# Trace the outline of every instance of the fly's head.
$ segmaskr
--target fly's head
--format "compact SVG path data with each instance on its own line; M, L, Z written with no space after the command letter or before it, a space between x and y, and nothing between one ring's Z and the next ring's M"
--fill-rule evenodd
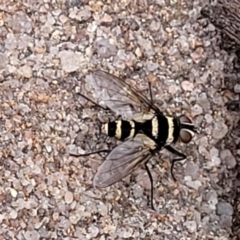
M180 129L179 138L182 142L187 144L188 143L191 141L195 133L198 133L198 129L197 128L187 116L183 115L179 117L177 117L177 121L178 119Z

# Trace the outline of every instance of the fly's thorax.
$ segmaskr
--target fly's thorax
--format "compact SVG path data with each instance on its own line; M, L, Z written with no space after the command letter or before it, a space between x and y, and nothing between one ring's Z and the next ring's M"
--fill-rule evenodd
M151 120L151 138L155 140L158 144L164 144L162 145L174 143L178 137L179 134L176 122L174 118L170 116L165 116L161 114L162 115L155 115Z
M178 141L180 141L184 143L189 143L193 137L195 132L196 134L197 132L196 128L194 125L188 117L184 115L177 117L166 116L167 121L168 135L166 140L166 144L169 144L174 143Z
M141 131L146 135L153 140L158 144L165 144L168 138L168 131L169 127L168 126L168 122L167 118L163 115L162 114L160 115L154 115L151 119L144 122L141 126Z

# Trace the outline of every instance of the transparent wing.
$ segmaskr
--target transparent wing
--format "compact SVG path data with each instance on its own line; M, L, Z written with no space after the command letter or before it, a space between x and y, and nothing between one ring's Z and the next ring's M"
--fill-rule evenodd
M156 147L155 142L143 134L139 134L134 138L130 139L126 141L114 148L100 167L93 180L93 185L96 187L103 188L111 185L119 181L135 170L137 167L146 162L152 157L151 148L153 151Z
M142 113L140 112L147 113L151 112L154 113L161 113L159 109L150 102L146 97L139 93L135 90L129 85L122 80L115 76L103 71L95 71L90 74L86 80L87 84L90 84L94 91L94 94L98 103L106 106L117 114L127 118L132 117L134 113Z

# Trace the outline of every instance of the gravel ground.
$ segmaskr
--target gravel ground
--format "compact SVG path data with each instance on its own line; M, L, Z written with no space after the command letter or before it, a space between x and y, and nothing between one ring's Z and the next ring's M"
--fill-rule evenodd
M208 23L206 19L199 19L202 1L135 0L103 1L86 0L50 1L23 0L13 1L2 0L0 4L0 120L0 224L0 239L100 239L143 239L160 240L229 239L231 234L233 208L232 204L235 181L235 169L240 154L238 133L231 134L232 129L238 121L239 115L227 111L225 105L235 97L230 90L220 90L227 86L224 80L226 69L231 72L234 55L219 49L219 35L214 26ZM154 179L154 202L157 212L150 210L148 205L149 183L145 171L141 169L114 186L99 190L92 187L92 179L103 158L98 155L76 158L68 156L70 152L84 153L97 149L112 148L117 141L98 135L98 122L108 119L108 115L77 95L86 86L85 77L90 69L103 69L116 75L131 78L131 85L137 85L140 91L147 95L148 81L152 82L154 98L163 112L180 114L184 112L193 119L194 123L201 128L201 133L195 136L191 144L175 146L188 155L187 160L175 166L175 175L178 181L174 183L170 174L170 160L173 156L163 150L160 156L154 157L149 163ZM235 92L240 93L239 83L232 86Z

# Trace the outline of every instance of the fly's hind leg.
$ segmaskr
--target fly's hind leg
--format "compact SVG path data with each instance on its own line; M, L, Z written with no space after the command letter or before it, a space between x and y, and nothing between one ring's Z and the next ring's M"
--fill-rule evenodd
M70 153L69 156L77 157L84 156L89 156L95 154L105 153L109 153L111 151L107 149L103 149L105 150L101 150L97 151L84 154L76 154ZM102 157L101 154L100 156Z
M173 172L174 165L176 162L184 160L186 157L186 155L180 152L171 146L169 145L164 147L166 148L164 149L166 149L172 153L178 156L180 158L176 158L172 160L171 165L171 175L174 181L176 181L176 177L175 179Z
M150 171L147 165L147 163L145 163L145 168L148 174L150 182L151 187L150 200L151 207L154 211L155 210L153 204L153 179Z

